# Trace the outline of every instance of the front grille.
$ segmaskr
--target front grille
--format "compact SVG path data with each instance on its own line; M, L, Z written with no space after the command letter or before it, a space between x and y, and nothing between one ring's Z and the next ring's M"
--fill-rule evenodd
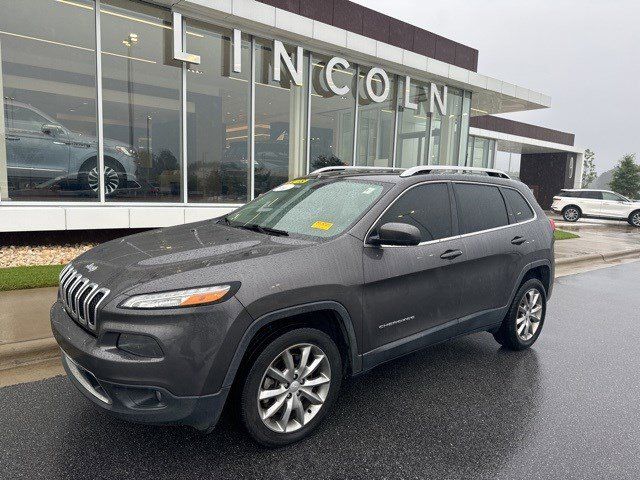
M110 291L106 288L102 288L97 284L92 282L69 264L62 271L60 275L59 292L59 297L63 304L68 314L80 325L94 332L98 326L96 321L98 308L108 295Z

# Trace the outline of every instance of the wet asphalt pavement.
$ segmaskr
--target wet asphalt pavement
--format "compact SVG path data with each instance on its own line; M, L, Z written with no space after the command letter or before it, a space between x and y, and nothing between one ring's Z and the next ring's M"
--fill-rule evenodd
M228 414L213 434L204 435L187 428L133 425L110 417L96 409L62 377L0 389L0 479L31 478L301 478L416 478L453 479L490 478L568 479L639 478L640 472L640 312L638 308L640 261L558 279L542 335L533 349L518 353L501 350L488 333L477 334L443 344L385 365L345 385L332 415L314 436L294 446L268 451L251 442Z

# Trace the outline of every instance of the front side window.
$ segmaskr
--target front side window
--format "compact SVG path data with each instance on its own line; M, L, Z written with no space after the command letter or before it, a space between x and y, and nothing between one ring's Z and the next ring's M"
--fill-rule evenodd
M510 208L510 223L520 223L534 218L534 213L525 198L517 191L509 188L504 188L503 191L504 197Z
M387 223L406 223L417 227L421 234L421 242L431 241L452 236L451 219L451 208L447 183L433 183L416 186L410 189L400 196L385 213L376 225L379 227Z
M326 180L303 178L286 183L264 194L224 218L231 226L282 235L289 234L327 238L340 234L362 216L381 195L384 189L383 184L356 180Z
M627 201L625 198L617 194L610 192L602 192L603 200L610 201L622 202Z
M464 234L487 230L508 225L509 223L507 211L503 198L498 187L488 185L455 183L454 188L456 199L458 206L458 213L460 233Z

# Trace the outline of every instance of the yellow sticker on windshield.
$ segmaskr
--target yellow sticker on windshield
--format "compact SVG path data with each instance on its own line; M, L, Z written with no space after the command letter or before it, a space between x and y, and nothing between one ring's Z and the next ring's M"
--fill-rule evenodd
M325 230L325 231L330 229L333 225L333 223L329 222L320 221L316 221L310 226L315 229Z
M304 184L308 182L310 180L307 178L300 178L292 181L289 183L296 184Z

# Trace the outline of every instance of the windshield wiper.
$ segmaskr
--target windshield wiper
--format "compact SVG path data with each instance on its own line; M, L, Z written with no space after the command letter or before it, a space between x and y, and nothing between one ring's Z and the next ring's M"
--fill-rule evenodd
M272 235L277 236L289 236L288 232L285 231L263 226L256 224L246 224L244 225L238 225L237 228L240 228L255 231L264 234Z

